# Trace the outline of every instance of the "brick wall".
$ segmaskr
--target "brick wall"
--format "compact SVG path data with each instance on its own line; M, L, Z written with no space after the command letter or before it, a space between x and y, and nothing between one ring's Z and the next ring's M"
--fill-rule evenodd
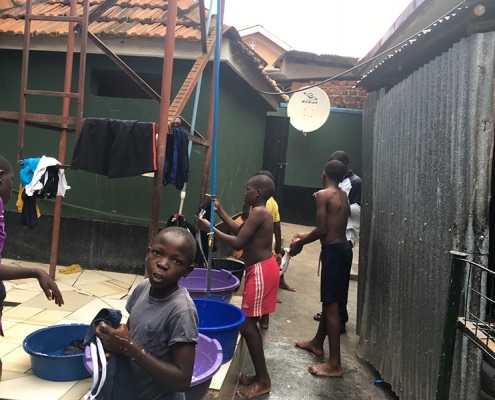
M331 107L362 110L363 106L363 101L367 96L367 92L363 89L355 87L357 81L353 80L332 80L318 86L327 93L330 100ZM320 81L311 80L311 81L292 82L291 89L294 90L300 89L301 87L313 85Z

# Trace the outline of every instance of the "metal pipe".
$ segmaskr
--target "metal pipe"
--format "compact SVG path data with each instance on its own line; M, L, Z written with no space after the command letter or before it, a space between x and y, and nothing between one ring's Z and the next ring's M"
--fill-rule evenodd
M217 145L218 123L219 93L220 71L221 40L222 36L221 32L222 26L222 0L217 0L216 38L216 42L214 63L215 83L214 88L213 129L212 158L211 196L210 223L210 229L208 243L209 247L207 273L207 297L210 293L211 285L211 264L214 236L214 225L216 189Z
M84 105L86 66L88 34L89 16L89 0L83 0L83 13L81 26L80 45L79 75L78 78L78 95L76 111L76 141L82 129L83 123L83 109Z
M456 334L456 325L459 314L464 278L464 271L466 264L467 254L454 251L451 251L452 259L450 278L450 283L446 308L446 314L444 322L444 328L442 338L442 347L436 393L436 400L443 400L449 398L452 368L454 357Z
M53 220L51 245L50 258L49 274L53 279L55 276L59 244L62 196L57 195L55 201ZM66 62L64 78L64 92L70 92L71 88L73 66L74 54L75 32L76 22L69 22L67 45ZM63 165L65 161L67 142L67 132L68 126L62 123L62 129L60 133L58 161ZM69 116L70 108L70 96L64 96L62 100L62 108L61 115L64 117ZM70 16L77 16L77 0L70 0Z
M211 161L213 146L206 147L203 168L203 172L199 203L202 204L205 200L207 190L209 173ZM215 93L214 89L216 84L215 70L212 73L212 85L210 97L210 107L208 116L207 137L208 143L212 143L213 139L213 133L214 129L213 125L214 113L214 105ZM219 36L220 44L222 39L222 31L216 30L215 34L217 39ZM221 20L223 22L223 9L224 5L222 3Z
M177 0L169 0L168 5L166 33L162 77L162 83L160 109L159 124L159 129L157 147L157 170L154 176L151 214L148 239L149 244L158 230L158 224L159 220L163 186L163 177L167 136L169 127L169 110L171 102L171 93L175 37L175 29L177 18Z
M191 134L194 134L198 108L202 82L202 73L198 80L196 88L194 105L191 124ZM181 192L180 197L179 214L182 214L183 206L185 201L187 190L187 182L186 182ZM205 44L204 49L205 54L206 52L206 35L209 34L202 26L202 37L203 41L201 42ZM202 14L203 18L201 19L203 22L204 16L204 0L201 0L200 3L200 10ZM192 147L192 141L188 141L188 154L189 160L191 155ZM211 12L209 12L206 24L207 27L209 27L211 22ZM209 10L212 10L213 0L211 0Z
M18 131L17 154L17 162L22 161L23 157L24 131L25 127L26 101L26 97L25 90L27 89L29 57L30 37L30 28L32 8L32 0L27 0L26 2L25 21L23 47L23 53L21 71L21 83L19 112Z

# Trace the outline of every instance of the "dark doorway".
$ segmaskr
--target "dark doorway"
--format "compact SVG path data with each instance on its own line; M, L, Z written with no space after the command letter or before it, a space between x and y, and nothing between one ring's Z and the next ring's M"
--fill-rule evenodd
M262 169L270 171L274 175L275 183L275 197L280 208L283 204L284 182L286 166L286 157L288 141L289 125L289 117L269 116L267 120L265 135L263 157Z

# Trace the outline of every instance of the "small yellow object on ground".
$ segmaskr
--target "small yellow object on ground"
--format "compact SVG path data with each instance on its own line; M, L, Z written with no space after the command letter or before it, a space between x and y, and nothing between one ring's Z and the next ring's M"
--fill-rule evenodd
M58 272L62 274L71 274L84 271L83 270L82 267L78 264L73 264L65 268L59 270Z

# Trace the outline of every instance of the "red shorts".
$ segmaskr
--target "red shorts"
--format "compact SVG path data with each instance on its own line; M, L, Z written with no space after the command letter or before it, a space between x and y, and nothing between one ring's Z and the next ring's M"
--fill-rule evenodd
M270 258L246 268L245 282L242 303L242 309L245 313L247 317L258 317L262 315L275 312L276 306L277 295L280 277L280 270L278 265L274 256Z

